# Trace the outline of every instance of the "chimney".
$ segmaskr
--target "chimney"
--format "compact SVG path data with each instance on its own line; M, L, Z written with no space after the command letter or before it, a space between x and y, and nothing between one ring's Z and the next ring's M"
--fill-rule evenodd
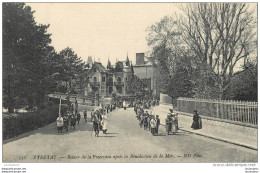
M93 64L92 57L93 56L88 56L87 65L88 63L91 69Z
M136 53L136 65L144 65L144 53Z

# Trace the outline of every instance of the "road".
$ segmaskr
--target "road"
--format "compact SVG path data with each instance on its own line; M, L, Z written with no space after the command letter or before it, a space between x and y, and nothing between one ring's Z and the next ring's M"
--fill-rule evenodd
M179 131L177 135L166 135L164 126L160 126L159 132L159 136L152 136L150 132L140 128L132 107L126 110L118 109L108 114L108 130L107 134L100 133L100 137L94 137L92 130L92 125L88 116L88 122L84 123L82 114L80 124L76 126L75 130L71 129L67 132L60 134L57 133L56 124L54 123L47 126L8 140L3 142L3 162L186 162L257 162L257 151L193 134L187 132ZM79 105L80 112L83 112L85 106Z

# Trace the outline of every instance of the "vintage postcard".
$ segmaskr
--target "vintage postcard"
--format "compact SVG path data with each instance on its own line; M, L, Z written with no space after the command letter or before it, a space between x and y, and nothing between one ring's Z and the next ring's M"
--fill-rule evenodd
M257 45L258 41L257 8L258 2L201 2L179 3L175 2L159 3L146 2L142 3L133 2L125 3L99 3L47 2L43 3L15 2L2 2L2 158L2 163L175 163L211 163L213 167L238 167L245 172L258 171L258 105L257 101L258 72ZM25 168L12 167L12 171L26 172ZM2 171L10 171L8 166L4 166Z

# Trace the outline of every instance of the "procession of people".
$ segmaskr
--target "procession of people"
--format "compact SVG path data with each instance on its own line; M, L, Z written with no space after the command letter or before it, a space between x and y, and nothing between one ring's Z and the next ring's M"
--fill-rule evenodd
M154 99L149 101L135 101L133 105L134 107L133 109L135 113L140 127L147 131L150 131L153 136L158 135L159 133L159 128L161 124L161 119L160 121L159 115L155 115L149 114L147 108L153 109L157 103ZM90 114L90 118L92 123L92 131L95 135L95 137L98 137L100 131L103 131L103 134L107 134L107 130L108 130L107 126L108 118L107 114L115 110L116 108L116 103L112 104L102 105L92 110ZM57 125L58 133L62 133L64 129L67 133L70 125L71 129L76 129L76 125L80 125L80 121L81 115L78 109L78 103L76 99L75 104L71 104L67 112L62 116L60 113L57 119ZM178 118L178 113L173 113L173 109L169 109L169 113L166 115L165 124L165 130L168 135L173 134L173 135L177 134L179 129ZM193 129L202 129L202 123L201 118L196 110L194 110L193 121L191 127ZM84 117L85 123L87 123L87 110L85 109L83 113ZM126 109L126 102L124 99L122 106L125 111Z
M158 135L158 134L160 123L159 115L151 115L147 112L149 111L144 111L144 108L150 107L149 103L153 103L151 102L147 102L145 103L142 101L137 102L139 103L135 103L134 108L135 114L136 112L136 117L138 121L141 128L143 127L145 131L150 131L153 136ZM154 106L155 106L155 104L151 105Z

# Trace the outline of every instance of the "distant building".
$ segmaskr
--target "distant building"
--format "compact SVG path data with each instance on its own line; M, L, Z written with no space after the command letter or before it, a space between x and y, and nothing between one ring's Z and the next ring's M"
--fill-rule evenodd
M110 61L108 61L108 64L106 69L100 62L94 62L91 69L89 70L87 75L88 77L88 82L87 86L91 89L85 89L85 91L89 90L84 94L87 95L89 91L90 92L98 92L100 97L111 97L113 93L117 93L119 95L126 95L127 87L129 78L132 74L130 65L126 65L129 63L130 64L129 60L127 61L118 61L115 66L116 67L112 69Z
M114 92L119 96L127 96L128 94L129 79L133 74L140 78L144 84L144 90L148 93L152 94L154 97L158 97L159 93L156 87L156 68L151 58L144 56L144 53L136 53L136 65L133 65L127 55L126 61L117 61L113 67L108 59L107 68L104 67L100 62L96 62L92 63L92 57L89 57L88 60L89 64L92 64L90 69L88 70L87 77L88 77L87 84L85 90L85 97L90 93L98 93L100 97L111 97Z
M145 84L144 89L152 93L153 97L159 98L159 91L157 87L156 86L156 82L157 70L155 65L153 61L152 62L152 57L145 57L144 53L136 53L136 65L133 66L134 72L135 75L141 79L142 79L144 84Z

